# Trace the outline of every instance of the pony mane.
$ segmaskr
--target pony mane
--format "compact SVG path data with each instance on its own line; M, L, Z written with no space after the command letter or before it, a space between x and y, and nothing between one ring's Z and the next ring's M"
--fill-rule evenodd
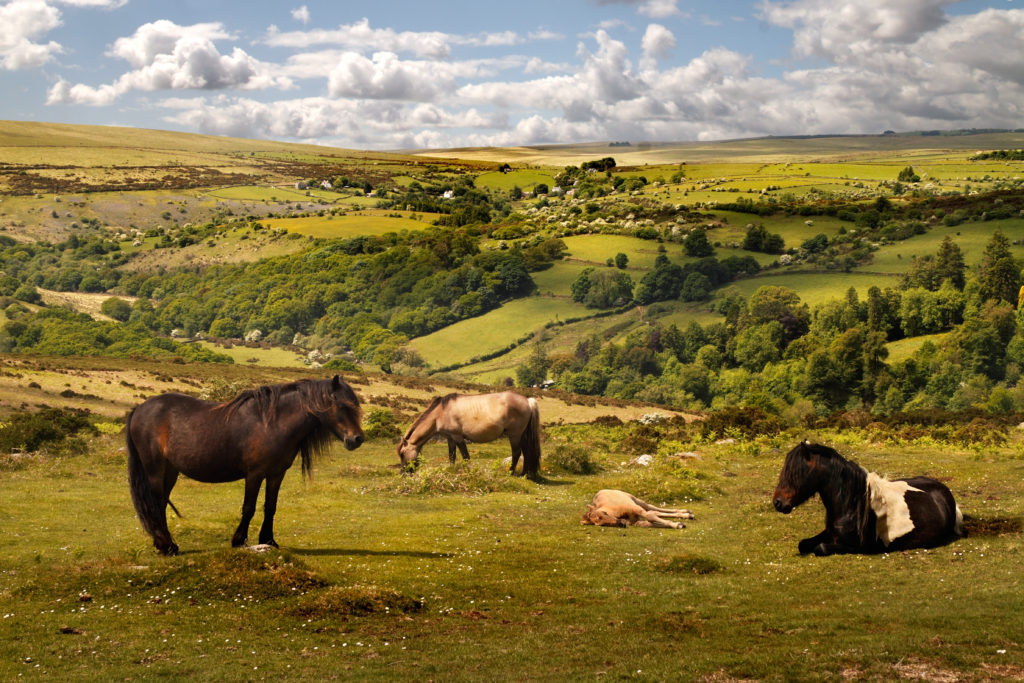
M422 423L431 412L437 408L446 406L446 405L460 396L456 393L451 393L443 396L435 396L430 402L427 407L414 421L410 426L402 438L403 443L407 441L417 426Z
M862 543L866 543L873 532L874 518L867 496L867 470L855 462L842 456L838 451L822 444L812 444L804 442L802 446L821 458L830 461L830 480L835 496L835 500L841 509L855 510L859 512L857 516L857 531Z
M274 385L265 385L242 391L233 399L216 407L225 412L225 420L244 405L251 402L264 425L276 420L282 397L287 394L294 393L298 396L301 407L306 414L315 416L328 410L334 405L335 399L332 380L301 379L290 383ZM329 428L318 422L317 426L299 443L303 476L311 477L313 457L321 455L328 450L333 434ZM358 410L359 404L358 398L347 383L341 382L340 388L343 393L342 400Z

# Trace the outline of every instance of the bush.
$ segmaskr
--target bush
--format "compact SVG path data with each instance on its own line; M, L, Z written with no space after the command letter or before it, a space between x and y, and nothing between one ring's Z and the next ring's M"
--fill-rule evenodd
M67 439L83 431L93 434L98 433L88 417L89 413L85 410L49 408L36 413L15 413L7 423L0 423L0 453L7 454L17 451L30 452L39 450L45 446L64 443Z
M374 408L369 411L364 420L363 425L365 439L390 438L399 436L402 433L398 426L393 411L386 409Z
M710 414L701 424L701 437L706 439L713 435L719 436L737 434L750 438L762 435L778 434L786 427L778 416L766 414L760 407L728 407Z
M556 470L571 474L578 474L585 475L594 474L600 471L601 467L592 457L592 449L582 446L567 445L557 445L546 457L545 461L548 466Z

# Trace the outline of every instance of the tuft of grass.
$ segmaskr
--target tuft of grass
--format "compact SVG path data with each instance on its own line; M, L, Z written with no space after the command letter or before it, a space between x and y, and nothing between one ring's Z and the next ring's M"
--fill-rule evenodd
M706 575L720 572L724 570L724 566L719 562L712 558L687 554L676 555L662 561L659 568L664 572L686 574L692 573L698 575Z
M479 495L498 492L531 492L531 487L524 479L510 475L503 465L496 463L489 464L470 461L457 461L455 465L433 466L425 465L410 473L387 480L378 487L381 490L404 495L434 495L457 494Z
M398 614L416 612L423 608L422 600L412 598L394 590L373 585L355 585L353 586L333 586L306 596L295 605L287 610L290 615L313 621L348 616L363 616L373 614Z
M149 578L146 583L155 587L173 587L180 593L184 587L193 595L211 600L232 599L241 594L250 600L267 600L299 595L327 587L330 583L298 558L285 551L275 550L259 553L246 549L225 549L197 559L189 559Z

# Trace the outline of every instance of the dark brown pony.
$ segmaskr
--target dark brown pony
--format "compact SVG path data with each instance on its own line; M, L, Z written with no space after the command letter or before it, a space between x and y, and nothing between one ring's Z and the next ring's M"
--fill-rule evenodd
M889 481L842 457L838 452L824 445L803 442L788 452L773 498L774 508L786 515L816 494L820 496L826 511L825 531L799 542L798 549L801 554L813 553L820 556L842 553L872 553L939 546L966 535L962 526L963 517L949 489L935 479L919 477Z
M273 523L279 490L285 474L300 453L303 473L309 476L313 455L325 450L333 434L351 451L363 443L358 397L349 385L336 376L332 379L299 381L244 391L228 403L213 403L178 393L167 393L146 400L127 415L126 424L129 481L132 500L142 526L162 554L176 555L179 547L172 541L166 520L166 508L179 473L201 482L213 483L246 480L241 520L232 538L232 546L244 546L261 484L266 481L263 523L259 535L259 543L275 546Z
M450 462L454 463L456 446L465 458L469 459L466 442L490 442L507 435L512 451L511 473L515 472L521 454L524 460L523 473L532 480L538 477L541 457L539 409L536 400L513 392L502 392L478 395L451 394L434 398L427 408L414 422L404 435L397 448L403 467L416 463L421 449L426 442L435 437L444 438L448 441Z

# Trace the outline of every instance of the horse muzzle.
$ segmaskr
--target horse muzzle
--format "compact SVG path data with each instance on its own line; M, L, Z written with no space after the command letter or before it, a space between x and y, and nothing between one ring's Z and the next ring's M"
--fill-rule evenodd
M773 497L773 505L778 512L785 514L788 514L793 511L792 498L787 496L783 492L777 490Z
M354 450L360 447L364 441L364 436L361 434L353 436L345 436L343 440L344 445L347 450Z

